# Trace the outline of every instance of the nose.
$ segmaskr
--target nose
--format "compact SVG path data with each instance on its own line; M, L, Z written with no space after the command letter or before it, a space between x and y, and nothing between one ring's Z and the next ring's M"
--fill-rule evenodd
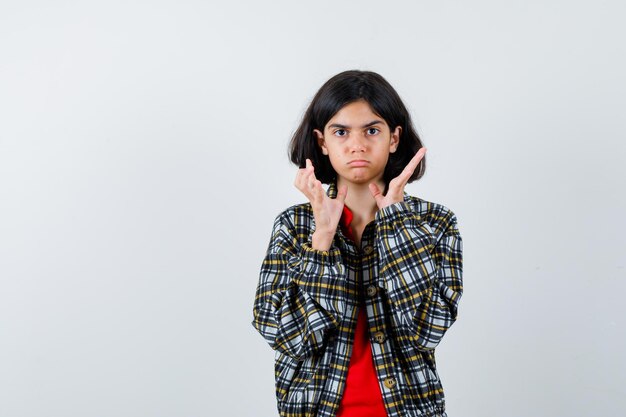
M366 148L366 139L364 134L360 133L356 133L352 135L350 147L351 151L363 152Z

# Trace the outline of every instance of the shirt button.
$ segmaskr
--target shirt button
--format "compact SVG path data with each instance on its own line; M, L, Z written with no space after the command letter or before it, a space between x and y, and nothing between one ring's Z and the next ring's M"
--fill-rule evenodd
M371 245L368 245L363 248L364 253L369 255L374 249Z
M385 340L385 335L383 332L379 331L379 332L374 333L374 338L377 343L382 344Z
M376 295L377 291L377 290L376 286L372 285L369 285L367 288L366 292L369 297L373 297Z
M396 379L392 377L389 377L384 380L384 384L387 388L392 389L396 384Z

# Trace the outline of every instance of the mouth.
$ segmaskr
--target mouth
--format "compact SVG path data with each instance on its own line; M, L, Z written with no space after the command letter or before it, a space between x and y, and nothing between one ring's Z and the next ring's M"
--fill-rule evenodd
M348 161L348 165L353 166L364 166L370 163L368 162L370 161L362 160L354 160L349 162Z

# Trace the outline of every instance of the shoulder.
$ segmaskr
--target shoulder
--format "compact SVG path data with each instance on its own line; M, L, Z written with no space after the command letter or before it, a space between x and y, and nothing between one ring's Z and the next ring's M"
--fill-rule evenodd
M456 228L458 223L457 216L450 208L443 204L437 202L429 201L419 197L413 196L407 194L405 201L416 214L428 224L435 234L441 234L451 228Z
M277 218L291 219L295 222L299 219L307 219L313 217L313 211L310 202L300 203L292 205L286 208L277 214Z
M311 229L314 225L314 217L312 207L309 201L305 203L300 203L292 205L279 212L276 217L274 223L275 227L278 226L286 227L296 233L306 233L306 229Z

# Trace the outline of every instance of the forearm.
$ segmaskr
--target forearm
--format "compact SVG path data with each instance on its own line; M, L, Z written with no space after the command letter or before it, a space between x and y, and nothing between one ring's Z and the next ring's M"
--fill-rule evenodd
M306 356L319 349L322 345L325 334L338 326L345 312L347 294L345 269L339 249L326 241L321 243L328 245L328 250L313 249L313 234L304 242L297 244L297 234L290 221L278 218L275 224L268 250L262 264L255 301L253 326L260 332L273 348L281 351L294 358ZM320 237L324 238L324 234L316 234L315 238Z
M380 274L387 284L390 307L400 312L401 321L397 324L415 343L421 349L433 349L456 319L459 300L462 294L462 240L456 225L456 219L451 212L440 213L441 218L446 217L436 227L417 214L412 212L409 206L404 204L396 204L380 213L378 248L381 261Z

